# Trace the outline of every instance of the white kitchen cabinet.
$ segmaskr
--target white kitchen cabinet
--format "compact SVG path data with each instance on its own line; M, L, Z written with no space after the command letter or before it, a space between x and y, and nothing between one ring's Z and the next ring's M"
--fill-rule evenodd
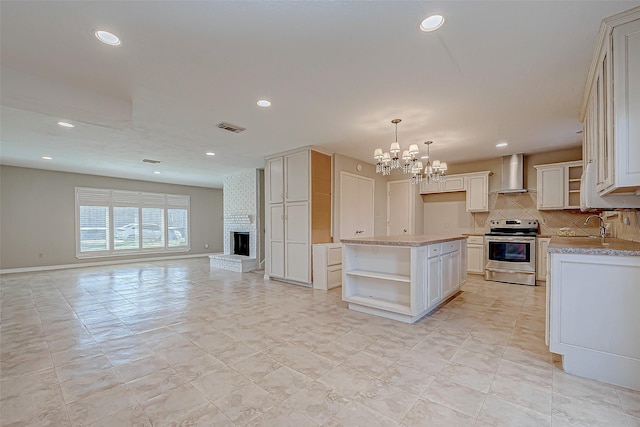
M596 186L598 193L602 196L612 193L621 194L629 194L632 198L640 196L640 143L640 102L636 102L640 97L640 8L637 7L604 20L601 26L599 40L590 70L581 115L584 124L583 159L585 165L593 161L596 165Z
M434 307L438 305L442 299L442 283L440 251L442 245L438 244L427 246L427 258L425 266L426 270L423 276L427 278L427 291L423 294L426 298L425 305L427 307Z
M460 241L441 243L441 277L442 299L446 299L459 289L460 285Z
M327 290L341 286L342 280L342 245L339 243L327 243L323 244L313 244L313 285L314 289Z
M448 175L444 182L429 182L423 181L420 185L420 194L441 193L463 191L465 190L464 174L458 175Z
M562 355L562 366L566 372L633 389L640 390L640 341L638 337L638 326L640 322L640 311L637 303L640 299L640 256L623 256L550 252L550 281L547 285L548 296L548 321L549 347L551 352Z
M541 281L546 281L547 272L548 252L547 253L550 238L537 238L536 241L537 241L536 266L536 280Z
M341 171L340 198L340 239L358 237L372 237L374 234L374 181L375 180Z
M417 186L409 180L401 180L387 182L387 235L418 234L422 234L423 230L423 201L417 190Z
M266 158L265 175L266 195L269 203L265 213L266 221L265 275L271 278L279 279L305 285L311 285L311 244L330 242L330 220L323 222L322 217L330 218L331 213L330 197L331 161L329 155L306 148ZM318 186L317 181L329 181L328 190Z
M484 236L469 236L467 240L467 272L475 274L484 274L485 259L484 258Z
M445 181L441 183L441 192L448 192L465 191L465 175L453 175L448 177Z
M556 210L563 209L564 205L564 168L560 165L539 165L534 166L537 171L537 210Z
M574 161L572 162L566 162L533 166L537 172L537 210L580 209L580 184L582 173L582 161Z
M459 290L464 276L460 270L460 262L461 252L466 252L466 246L460 246L460 240L430 245L425 241L422 246L394 246L386 244L365 243L356 239L343 240L343 300L349 303L349 308L358 311L409 323L413 323L435 308L444 300ZM443 289L446 274L446 295ZM444 250L448 254L440 254Z
M466 212L484 212L489 211L488 198L488 185L489 171L466 174Z
M420 186L420 193L424 195L444 193L449 192L466 191L466 208L467 212L484 212L489 210L488 201L488 179L490 171L477 172L453 175L446 176L446 182L432 183L422 182Z
M267 190L268 203L282 203L284 200L284 157L280 156L280 157L269 159L267 161L265 178L267 182L266 186Z

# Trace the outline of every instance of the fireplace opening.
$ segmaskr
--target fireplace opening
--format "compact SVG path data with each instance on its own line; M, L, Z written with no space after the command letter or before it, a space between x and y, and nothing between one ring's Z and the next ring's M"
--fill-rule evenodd
M233 253L236 255L250 256L249 236L250 232L233 232L234 245L234 249Z

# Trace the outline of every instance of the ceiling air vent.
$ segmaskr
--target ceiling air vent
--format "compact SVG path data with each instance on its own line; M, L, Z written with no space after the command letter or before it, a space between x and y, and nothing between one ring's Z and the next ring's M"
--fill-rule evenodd
M247 130L246 129L239 126L224 122L220 122L222 123L217 124L217 127L221 129L229 131L235 133L239 133L245 130Z
M162 162L158 160L148 159L143 159L142 161L146 163L157 164Z

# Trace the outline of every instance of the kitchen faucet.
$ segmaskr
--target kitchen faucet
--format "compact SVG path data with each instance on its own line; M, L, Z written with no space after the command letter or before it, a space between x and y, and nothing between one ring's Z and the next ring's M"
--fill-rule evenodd
M599 227L600 233L600 237L604 239L606 234L606 230L604 222L604 219L599 215L591 215L586 218L586 219L583 226L587 226L591 218L598 218L600 223Z

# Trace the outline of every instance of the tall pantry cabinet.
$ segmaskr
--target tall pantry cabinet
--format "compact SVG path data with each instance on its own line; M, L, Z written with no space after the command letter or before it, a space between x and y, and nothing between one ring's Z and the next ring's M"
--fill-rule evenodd
M265 275L271 278L288 281L299 284L308 285L312 284L311 266L311 245L315 243L331 243L331 156L312 149L306 148L267 157L265 167L266 205L266 251Z

